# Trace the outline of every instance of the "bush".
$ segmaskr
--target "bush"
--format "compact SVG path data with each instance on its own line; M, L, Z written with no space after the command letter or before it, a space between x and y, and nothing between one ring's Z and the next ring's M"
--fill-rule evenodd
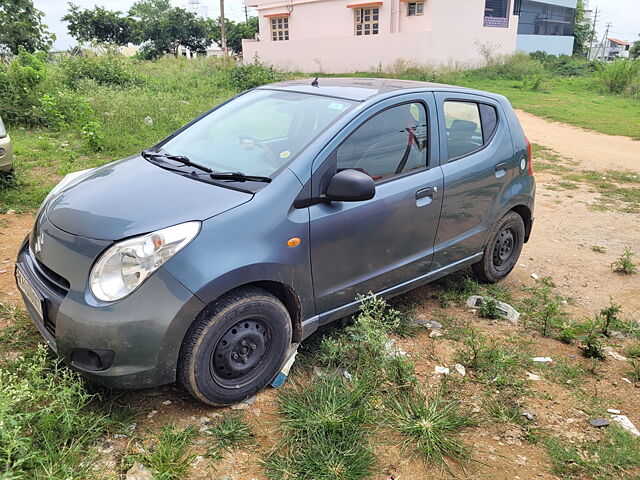
M480 70L490 77L497 78L501 78L522 81L537 75L544 75L545 71L544 66L540 61L522 52L519 52L513 55L497 57L490 59L488 65Z
M22 125L27 127L44 126L58 129L67 124L77 124L81 125L93 119L94 113L88 102L81 96L65 89L52 73L50 68L45 62L44 54L31 54L22 49L17 57L8 64L0 64L0 101L3 118L8 123L14 125Z
M616 61L605 63L596 63L596 71L597 77L609 93L620 94L627 94L632 95L638 90L640 81L640 60L617 59Z
M77 88L80 82L86 79L90 79L101 85L116 86L123 87L135 85L139 85L143 83L143 78L133 72L123 57L113 54L108 55L85 57L70 57L62 61L60 65L63 73L65 84L73 88Z
M595 70L594 62L588 61L582 58L578 58L566 55L555 56L542 51L537 51L529 54L530 58L543 64L544 68L551 74L559 76L579 76L584 75Z
M40 107L41 85L47 74L44 54L30 54L21 48L17 57L9 63L0 63L0 101L3 119L10 124L20 124L29 126L40 123L38 107Z
M240 92L254 88L258 86L283 80L287 77L271 67L268 67L258 62L250 64L239 64L230 66L223 69L222 74L223 83L228 87L236 91Z

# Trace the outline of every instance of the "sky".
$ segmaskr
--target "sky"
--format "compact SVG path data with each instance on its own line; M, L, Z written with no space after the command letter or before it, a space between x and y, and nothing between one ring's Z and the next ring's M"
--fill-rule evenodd
M66 24L60 20L68 11L68 0L34 0L34 5L45 14L44 23L49 27L48 30L56 35L57 39L54 45L54 49L66 49L77 44L77 41L67 34ZM92 8L96 6L100 6L110 10L118 10L124 12L128 11L135 0L71 0L71 2L83 8ZM244 0L225 0L225 17L235 21L240 21L245 19ZM200 4L206 8L209 17L216 18L219 16L219 0L200 0ZM172 0L172 4L177 7L184 7L188 0ZM249 9L249 15L256 16L255 9Z
M599 39L602 38L606 30L606 25L609 21L612 25L608 36L631 42L639 40L640 28L640 0L588 0L589 8L593 10L597 7L598 11L597 29Z
M636 41L640 32L640 0L588 0L589 8L594 9L598 7L599 12L597 26L598 38L602 38L608 22L612 24L608 36L628 41ZM45 13L45 23L49 26L49 30L57 35L54 49L66 49L77 43L74 39L68 36L66 26L60 19L68 9L66 0L34 0L35 6ZM127 11L135 0L75 0L72 2L83 8L92 8L97 5L113 10ZM243 20L245 15L244 8L244 0L225 0L225 16L236 21ZM201 4L207 8L208 16L214 18L219 17L219 2L215 0L200 0ZM187 0L172 0L173 5L183 7ZM250 9L250 14L255 15L255 10Z

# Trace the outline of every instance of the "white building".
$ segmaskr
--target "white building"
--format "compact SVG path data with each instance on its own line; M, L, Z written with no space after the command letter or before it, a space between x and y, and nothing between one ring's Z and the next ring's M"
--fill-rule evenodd
M591 59L597 59L607 61L612 61L618 58L629 58L630 48L630 42L626 42L615 38L608 38L602 42L600 42L592 47L589 57Z
M549 54L560 55L572 55L574 43L574 29L577 0L514 0L514 8L519 16L518 29L516 44L516 49L529 53L536 51L544 51Z

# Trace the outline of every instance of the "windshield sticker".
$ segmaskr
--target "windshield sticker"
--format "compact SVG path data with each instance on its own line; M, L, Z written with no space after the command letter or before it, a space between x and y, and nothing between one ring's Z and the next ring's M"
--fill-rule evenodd
M327 108L329 109L336 110L340 110L344 109L345 105L341 103L335 102L330 103Z
M283 150L285 151L280 152L279 156L281 157L279 158L285 159L289 157L291 153L291 152L287 150Z

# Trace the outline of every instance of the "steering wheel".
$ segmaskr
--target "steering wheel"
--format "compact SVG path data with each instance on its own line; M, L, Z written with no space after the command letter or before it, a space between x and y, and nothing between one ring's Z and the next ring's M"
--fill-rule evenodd
M279 169L282 165L282 161L276 157L272 150L265 144L260 140L251 136L243 135L239 137L241 145L248 150L252 149L255 145L259 147L266 152L268 160L272 167Z

